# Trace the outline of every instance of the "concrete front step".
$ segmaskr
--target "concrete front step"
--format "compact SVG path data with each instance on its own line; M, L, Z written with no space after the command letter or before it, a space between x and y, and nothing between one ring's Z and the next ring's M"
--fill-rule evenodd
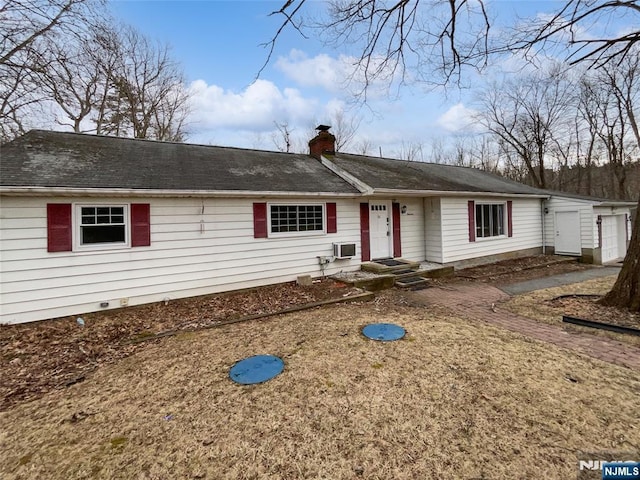
M421 288L428 284L430 278L438 278L453 275L454 271L454 267L448 267L421 269L421 262L412 262L402 259L389 259L388 263L393 263L393 265L383 265L379 263L371 262L361 264L361 275L354 271L350 274L336 274L330 278L343 282L356 287L363 288L370 291L376 291L389 288L396 286L400 288Z
M391 274L395 271L411 269L416 269L420 267L420 262L411 262L403 259L397 258L399 259L389 259L398 263L398 265L384 265L379 263L373 262L367 262L361 264L361 269L372 273L381 274Z

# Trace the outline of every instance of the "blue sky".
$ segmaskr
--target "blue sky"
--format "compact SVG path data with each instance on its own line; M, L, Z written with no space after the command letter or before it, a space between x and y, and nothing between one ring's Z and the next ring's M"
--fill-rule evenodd
M188 139L192 142L252 148L274 149L274 122L288 123L298 141L297 149L304 149L304 142L309 139L314 125L318 123L331 123L331 113L344 108L348 116L358 116L361 120L357 136L351 144L352 151L366 139L376 155L381 148L385 156L400 156L409 145L422 144L426 155L433 142L448 142L453 137L473 131L468 123L473 95L467 90L430 91L418 84L402 90L399 95L374 97L367 107L357 109L350 107L351 95L341 87L341 62L350 52L326 47L311 33L307 39L290 29L280 38L271 61L256 81L256 75L266 59L268 51L262 44L270 40L282 20L267 15L282 3L271 1L249 1L120 0L111 2L113 14L155 39L171 44L176 58L181 62L195 98ZM491 11L507 22L514 21L514 15L527 16L553 11L558 5L558 1L490 1ZM313 9L323 9L323 1L310 1L306 9L307 14L313 16ZM482 76L472 80L476 85L484 80Z

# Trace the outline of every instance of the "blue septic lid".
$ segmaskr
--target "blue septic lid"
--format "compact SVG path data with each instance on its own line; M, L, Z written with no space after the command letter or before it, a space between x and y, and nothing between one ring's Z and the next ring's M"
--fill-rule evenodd
M371 339L381 341L394 341L403 338L406 332L404 328L394 324L386 323L378 323L376 324L372 324L365 326L362 330L363 335Z
M269 380L280 374L284 368L284 363L281 358L271 355L257 355L240 360L230 369L229 376L233 381L244 385L261 383Z

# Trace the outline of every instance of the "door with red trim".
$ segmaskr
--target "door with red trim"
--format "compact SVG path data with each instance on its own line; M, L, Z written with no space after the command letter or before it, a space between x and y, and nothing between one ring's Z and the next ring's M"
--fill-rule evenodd
M369 201L370 239L370 247L371 259L375 259L388 258L392 256L391 217L391 202L385 201Z

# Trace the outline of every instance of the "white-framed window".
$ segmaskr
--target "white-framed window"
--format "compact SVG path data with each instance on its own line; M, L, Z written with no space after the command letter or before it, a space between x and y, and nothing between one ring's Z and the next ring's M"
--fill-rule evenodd
M129 205L125 204L82 204L76 205L75 238L75 245L80 249L120 248L129 246Z
M296 233L325 233L325 215L324 204L269 204L269 231L273 234Z
M506 235L505 228L505 224L506 208L505 203L475 203L475 216L476 238L484 238L502 236Z

